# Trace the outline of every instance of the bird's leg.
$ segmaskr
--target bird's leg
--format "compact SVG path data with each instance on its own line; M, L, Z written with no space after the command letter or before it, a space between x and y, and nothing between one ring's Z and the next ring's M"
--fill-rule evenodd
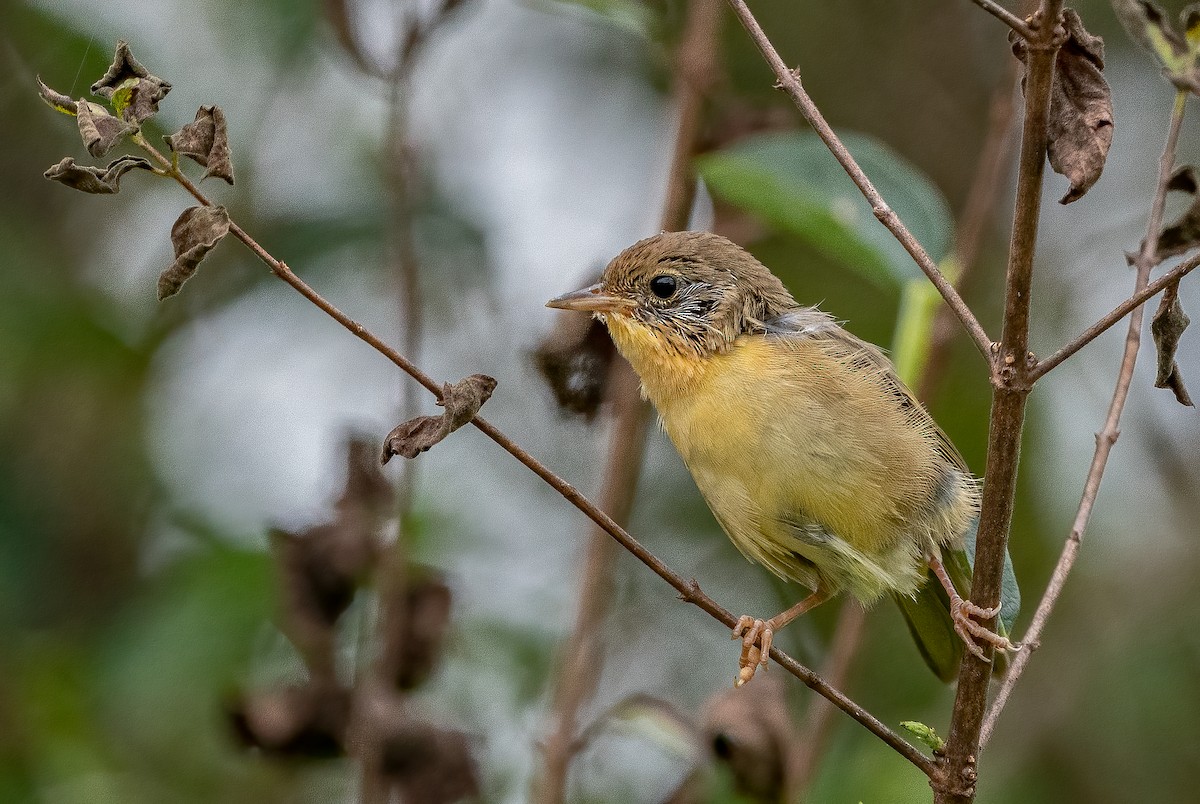
M793 606L768 620L756 619L746 615L741 616L732 633L732 639L742 639L742 650L739 663L739 673L735 681L735 686L739 687L750 681L760 665L765 669L768 663L774 632L782 628L798 617L828 599L829 594L820 588Z
M962 638L968 650L982 661L989 661L976 639L992 644L996 650L1007 651L1019 650L1020 646L1013 643L1007 638L987 628L973 618L984 620L990 619L998 615L1001 609L1000 605L990 608L984 608L962 598L955 588L945 568L937 556L929 556L929 565L949 596L951 607L951 613L956 633Z

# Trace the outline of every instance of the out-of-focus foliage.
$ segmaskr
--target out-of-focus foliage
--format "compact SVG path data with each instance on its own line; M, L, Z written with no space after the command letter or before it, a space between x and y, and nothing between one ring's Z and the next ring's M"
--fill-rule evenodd
M757 215L781 230L797 236L814 248L887 289L924 275L889 231L875 224L871 208L840 165L831 158L826 145L812 132L764 135L739 142L725 150L701 158L699 170L714 195ZM882 195L936 262L945 256L951 243L953 223L949 207L939 190L921 173L876 139L844 131L839 136Z
M146 133L156 143L209 103L225 110L239 186L217 185L231 217L350 312L394 341L396 311L383 252L385 90L350 67L315 3L208 3L17 0L0 7L0 99L5 107L0 206L0 801L247 802L344 800L354 791L355 769L343 761L273 764L238 747L225 714L237 688L295 682L302 664L271 623L277 600L266 534L274 524L297 530L321 521L340 487L341 435L364 423L381 437L394 423L395 373L359 343L297 300L232 241L217 248L179 296L156 307L154 277L171 260L170 223L194 201L146 173L125 175L120 195L81 196L40 175L68 154L88 164L76 126L38 100L35 76L74 100L107 68L114 40L129 39L141 60L175 84ZM431 329L422 363L439 379L485 372L501 380L487 415L590 494L597 486L604 427L560 420L526 357L548 325L540 307L652 228L667 136L664 53L682 4L583 3L601 14L493 0L472 6L426 48L415 77L415 155L422 186L416 229ZM1078 571L987 754L981 797L993 802L1191 801L1200 749L1193 724L1200 652L1195 635L1197 425L1151 392L1154 363L1146 355ZM523 801L543 727L556 644L569 625L585 521L468 428L420 458L413 553L444 571L455 598L446 663L423 688L417 703L476 736L486 801ZM752 5L836 128L864 134L849 145L936 259L948 249L987 123L987 97L1011 58L1003 26L968 2L808 4L763 0ZM712 168L728 156L757 219L737 221L756 255L786 280L798 299L820 303L863 338L890 343L902 279L914 275L853 189L807 134L791 134L798 150L776 154L792 185L768 196L755 140L732 141L705 169L715 195L736 201ZM1089 32L1103 35L1117 127L1105 174L1079 203L1046 212L1038 270L1036 349L1044 354L1120 300L1132 283L1120 255L1139 239L1172 90L1126 41L1108 2L1076 3ZM1112 379L1120 336L1114 333L1066 363L1034 396L1012 550L1017 574L1030 597L1043 586L1067 529ZM600 635L609 658L588 722L638 691L692 712L728 681L735 658L726 635L623 556L613 598L618 615ZM670 447L655 435L632 530L728 607L771 614L796 598L729 547ZM917 720L942 730L951 696L923 667L896 612L877 608L847 690L888 724ZM652 735L603 733L576 761L572 800L648 802L675 789L691 768ZM924 801L925 780L854 724L840 718L810 796L815 801ZM958 341L933 412L980 473L989 389L971 345ZM741 29L726 22L718 107L796 119ZM995 227L966 295L994 333L1005 242ZM837 612L832 606L786 629L779 641L819 665ZM814 699L795 683L787 687L794 721ZM733 780L723 775L710 786L713 801L736 801ZM795 215L800 209L838 225L839 241ZM1194 119L1185 128L1180 163L1196 160ZM1198 370L1186 334L1177 356L1185 373ZM843 188L792 198L827 179ZM366 623L362 599L343 616ZM337 655L350 666L357 645L342 644Z

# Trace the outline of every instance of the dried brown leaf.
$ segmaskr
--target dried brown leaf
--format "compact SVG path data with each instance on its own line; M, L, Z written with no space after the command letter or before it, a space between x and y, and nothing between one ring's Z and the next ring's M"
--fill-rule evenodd
M112 115L103 106L81 99L76 102L76 114L79 131L86 148L91 155L98 158L107 154L124 136L132 131L133 127L125 121Z
M593 419L605 397L608 379L616 350L604 324L591 317L568 313L558 315L552 329L540 342L532 354L536 366L553 393L558 404L565 411L581 415L589 421Z
M315 526L296 534L274 529L270 534L270 543L279 571L282 628L298 649L315 677L333 678L335 625L352 602L357 589L368 580L379 554L379 533L391 499L391 491L376 462L373 444L363 439L351 439L347 444L348 471L344 489L336 505L336 515L333 521Z
M1163 228L1157 240L1156 253L1158 261L1187 252L1200 245L1200 198L1197 194L1198 183L1193 166L1187 165L1177 169L1168 180L1167 189L1176 191L1185 192L1194 196L1191 204L1177 220Z
M1071 186L1059 203L1067 204L1079 199L1096 183L1102 173L1113 136L1113 112L1110 89L1103 75L1103 38L1087 33L1077 13L1068 7L1062 14L1068 37L1057 54L1051 92L1048 126L1048 156L1053 169L1070 180ZM1013 31L1010 36L1014 54L1025 64L1027 56L1027 42Z
M172 226L171 237L175 255L174 262L160 274L157 287L158 297L161 301L178 293L184 283L194 274L202 260L229 231L231 221L224 206L194 206L185 210Z
M275 530L270 533L271 545L283 573L284 601L288 616L311 621L315 629L330 629L350 605L357 587L365 578L377 552L370 538L372 534L338 523L326 523L308 529L298 534Z
M467 737L461 732L440 728L428 723L415 720L410 718L396 723L385 736L382 748L382 768L399 789L402 801L422 804L450 804L479 796L478 774Z
M739 792L761 801L782 801L787 787L788 761L797 738L789 717L785 688L780 678L761 674L745 689L725 689L709 698L705 706L701 730L714 758L729 767Z
M232 702L229 708L230 719L236 734L246 746L256 748L269 755L283 757L330 758L345 755L344 743L350 713L351 697L348 691L331 685L311 683L302 687L290 687L243 696Z
M1159 260L1184 253L1200 245L1200 197L1197 197L1178 220L1164 228L1160 234L1157 245L1157 256Z
M177 132L164 138L170 148L177 153L187 156L207 168L202 180L211 176L225 180L231 186L234 182L225 116L219 106L201 106L196 113L194 121L186 125Z
M485 402L489 399L496 386L496 379L482 374L473 374L452 385L448 383L443 386L442 399L437 403L445 407L445 412L439 416L423 416L404 422L392 430L385 439L381 460L385 465L395 454L410 459L434 446L460 427L471 421Z
M430 675L440 660L450 617L452 598L450 589L441 576L429 570L423 570L420 574L412 573L405 589L404 619L399 634L390 635L389 640L400 647L395 684L398 690L410 690L420 686Z
M105 168L77 165L73 157L66 157L43 173L46 179L62 183L67 186L84 192L96 194L116 194L119 190L120 178L126 173L134 169L154 170L152 166L145 158L130 156L122 156L112 162Z
M113 61L102 78L91 86L91 93L107 98L111 98L117 88L129 80L152 77L149 72L132 54L126 41L121 40L117 42Z
M1200 187L1198 183L1194 168L1190 165L1185 165L1175 170L1169 178L1166 187L1167 191L1177 191L1195 195Z
M1177 296L1177 285L1167 289L1161 304L1154 315L1151 325L1151 330L1157 351L1157 372L1155 387L1172 389L1178 401L1183 405L1194 406L1184 385L1176 359L1176 355L1181 338L1190 321Z
M170 83L150 73L132 54L126 41L118 41L113 61L104 76L91 86L92 93L110 100L114 108L125 120L139 124L157 113L159 103L171 89Z
M46 85L38 75L37 80L39 92L39 96L49 105L53 108L65 114L74 116L76 113L76 101L70 97L57 92Z

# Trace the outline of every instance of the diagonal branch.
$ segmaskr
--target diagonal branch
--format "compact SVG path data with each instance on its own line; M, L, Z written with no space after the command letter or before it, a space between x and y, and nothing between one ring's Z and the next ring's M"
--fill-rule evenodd
M730 629L738 623L735 616L702 591L695 580L685 580L574 487L485 419L477 415L471 422L474 426L544 481L677 591L682 599L696 606ZM403 370L440 400L443 389L431 377L361 324L349 317L296 275L285 263L275 258L236 223L230 222L230 233L243 242L272 272L349 331ZM936 774L935 762L862 707L826 682L822 677L774 645L769 654L773 660L807 686L833 703L874 734L928 776ZM214 206L194 183L139 134L132 139L203 206Z
M975 4L1002 21L1028 41L1034 37L1034 31L1023 19L992 0L972 0Z
M1177 265L1153 282L1142 286L1134 294L1096 322L1072 341L1038 363L1030 373L1031 380L1036 380L1060 364L1117 323L1132 311L1139 309L1145 302L1192 271L1200 265L1200 253Z
M942 273L926 251L886 202L833 130L802 86L798 71L788 68L743 0L727 0L778 79L778 84L791 98L803 116L826 145L869 203L877 219L892 233L938 290L968 333L985 360L992 363L992 342L973 313L951 283Z
M1157 259L1157 235L1161 227L1167 187L1173 165L1187 97L1185 90L1177 93L1168 134L1159 163L1158 182L1141 250L1136 260L1137 274L1133 299L1142 298L1134 307L1118 377L1103 429L1096 436L1097 443L1076 517L1050 581L1023 640L1027 648L1019 653L1009 669L983 724L980 745L986 744L1013 689L1026 667L1077 557L1111 450L1119 436L1119 422L1129 391L1139 349L1144 308L1140 304L1150 297L1147 278ZM1185 272L1168 274L1155 283L1160 289L1181 276ZM1198 257L1188 261L1194 265L1200 263Z

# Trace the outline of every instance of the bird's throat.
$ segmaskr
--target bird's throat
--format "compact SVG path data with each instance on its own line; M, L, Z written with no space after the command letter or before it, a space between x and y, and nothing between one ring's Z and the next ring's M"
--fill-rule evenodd
M605 319L611 336L620 353L631 365L641 381L645 394L661 412L679 395L688 395L704 380L711 363L709 356L698 354L691 345L674 343L672 338L655 328L621 314L609 314Z

